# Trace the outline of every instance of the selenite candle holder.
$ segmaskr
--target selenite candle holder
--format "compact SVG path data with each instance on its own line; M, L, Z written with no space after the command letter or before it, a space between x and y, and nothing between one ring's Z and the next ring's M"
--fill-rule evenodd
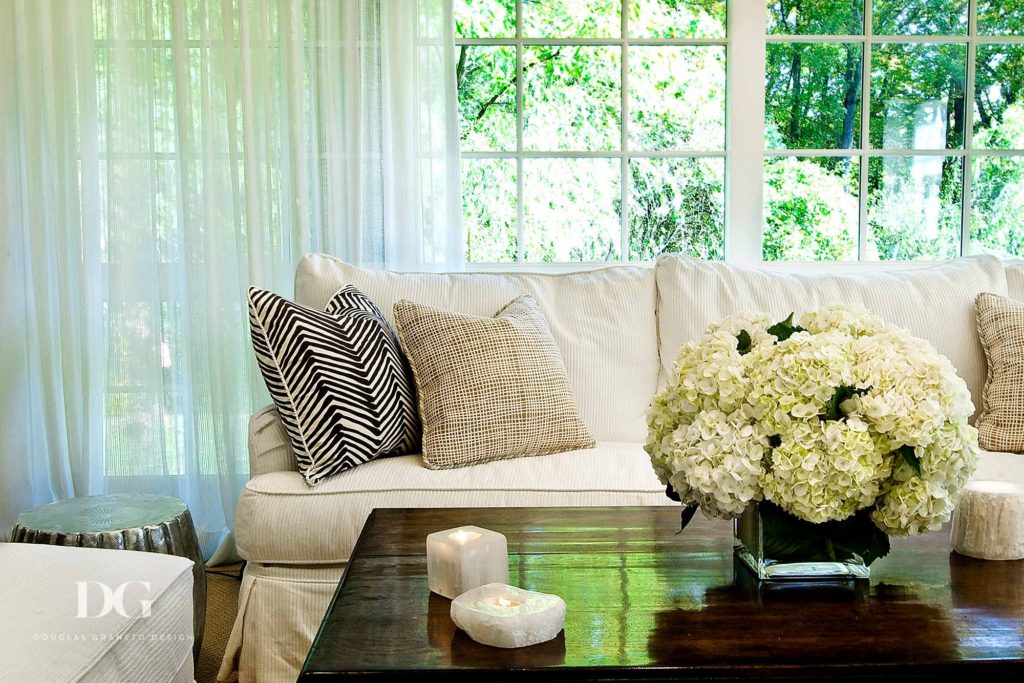
M999 481L971 481L965 487L954 513L951 534L951 543L953 550L962 555L985 560L1015 560L1024 559L1024 485Z
M518 648L542 643L553 639L563 630L566 613L566 603L559 596L520 589L503 583L491 583L471 590L457 597L451 604L451 616L456 625L475 641L482 644L502 648Z
M452 599L471 589L494 582L508 583L508 558L506 537L500 533L473 526L464 526L433 533L426 537L428 584L431 591L448 598Z

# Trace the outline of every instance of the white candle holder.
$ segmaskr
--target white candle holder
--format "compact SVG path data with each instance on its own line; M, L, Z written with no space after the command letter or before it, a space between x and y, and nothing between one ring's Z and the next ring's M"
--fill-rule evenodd
M431 591L448 598L452 599L471 589L494 582L508 583L508 558L506 537L500 533L473 526L464 526L433 533L426 537L428 584Z
M952 549L960 554L984 560L1015 560L1024 559L1024 486L1008 482L994 481L973 481L966 484L954 513L951 534Z
M491 583L471 590L457 597L451 604L451 616L456 625L465 632L475 641L485 645L503 648L514 648L530 646L552 640L563 630L566 612L566 603L559 596L520 589L503 583Z

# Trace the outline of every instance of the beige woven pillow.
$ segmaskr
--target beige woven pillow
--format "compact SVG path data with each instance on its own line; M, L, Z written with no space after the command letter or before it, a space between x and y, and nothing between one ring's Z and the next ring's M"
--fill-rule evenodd
M1024 303L988 292L977 295L975 303L979 336L987 359L988 366L981 411L976 422L981 447L990 451L1024 453Z
M508 458L539 455L593 447L596 442L582 420L559 352L541 308L532 297L523 296L513 300L491 318L454 313L400 299L394 306L394 321L416 381L423 432L423 459L428 468L445 469Z

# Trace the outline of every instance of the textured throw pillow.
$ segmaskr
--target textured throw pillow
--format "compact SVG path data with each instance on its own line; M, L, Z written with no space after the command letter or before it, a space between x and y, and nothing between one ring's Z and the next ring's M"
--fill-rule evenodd
M252 287L248 291L251 336L259 367L289 436L301 472L311 486L325 478L382 456L415 452L420 438L413 383L394 333L375 305L353 286L345 286L333 296L324 312L295 304L274 293Z
M976 422L981 447L990 451L1024 453L1024 303L1006 297L983 292L976 297L976 308L978 331L987 360L988 367L981 410Z
M537 455L594 447L595 440L581 419L562 359L543 312L533 297L523 296L513 300L491 318L449 312L400 299L394 306L394 320L416 381L423 432L423 460L432 469L451 468L501 459Z

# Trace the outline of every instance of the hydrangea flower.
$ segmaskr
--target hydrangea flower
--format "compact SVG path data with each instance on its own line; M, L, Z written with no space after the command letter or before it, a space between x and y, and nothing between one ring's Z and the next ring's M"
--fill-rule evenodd
M766 313L743 313L709 325L701 339L682 346L667 387L653 399L648 415L649 434L645 448L661 481L674 489L684 504L699 505L708 516L735 518L752 502L767 500L808 523L838 522L866 509L879 529L889 534L911 534L937 528L949 518L954 503L976 465L977 433L966 421L973 412L969 391L951 364L927 342L881 320L860 306L827 306L772 326Z

